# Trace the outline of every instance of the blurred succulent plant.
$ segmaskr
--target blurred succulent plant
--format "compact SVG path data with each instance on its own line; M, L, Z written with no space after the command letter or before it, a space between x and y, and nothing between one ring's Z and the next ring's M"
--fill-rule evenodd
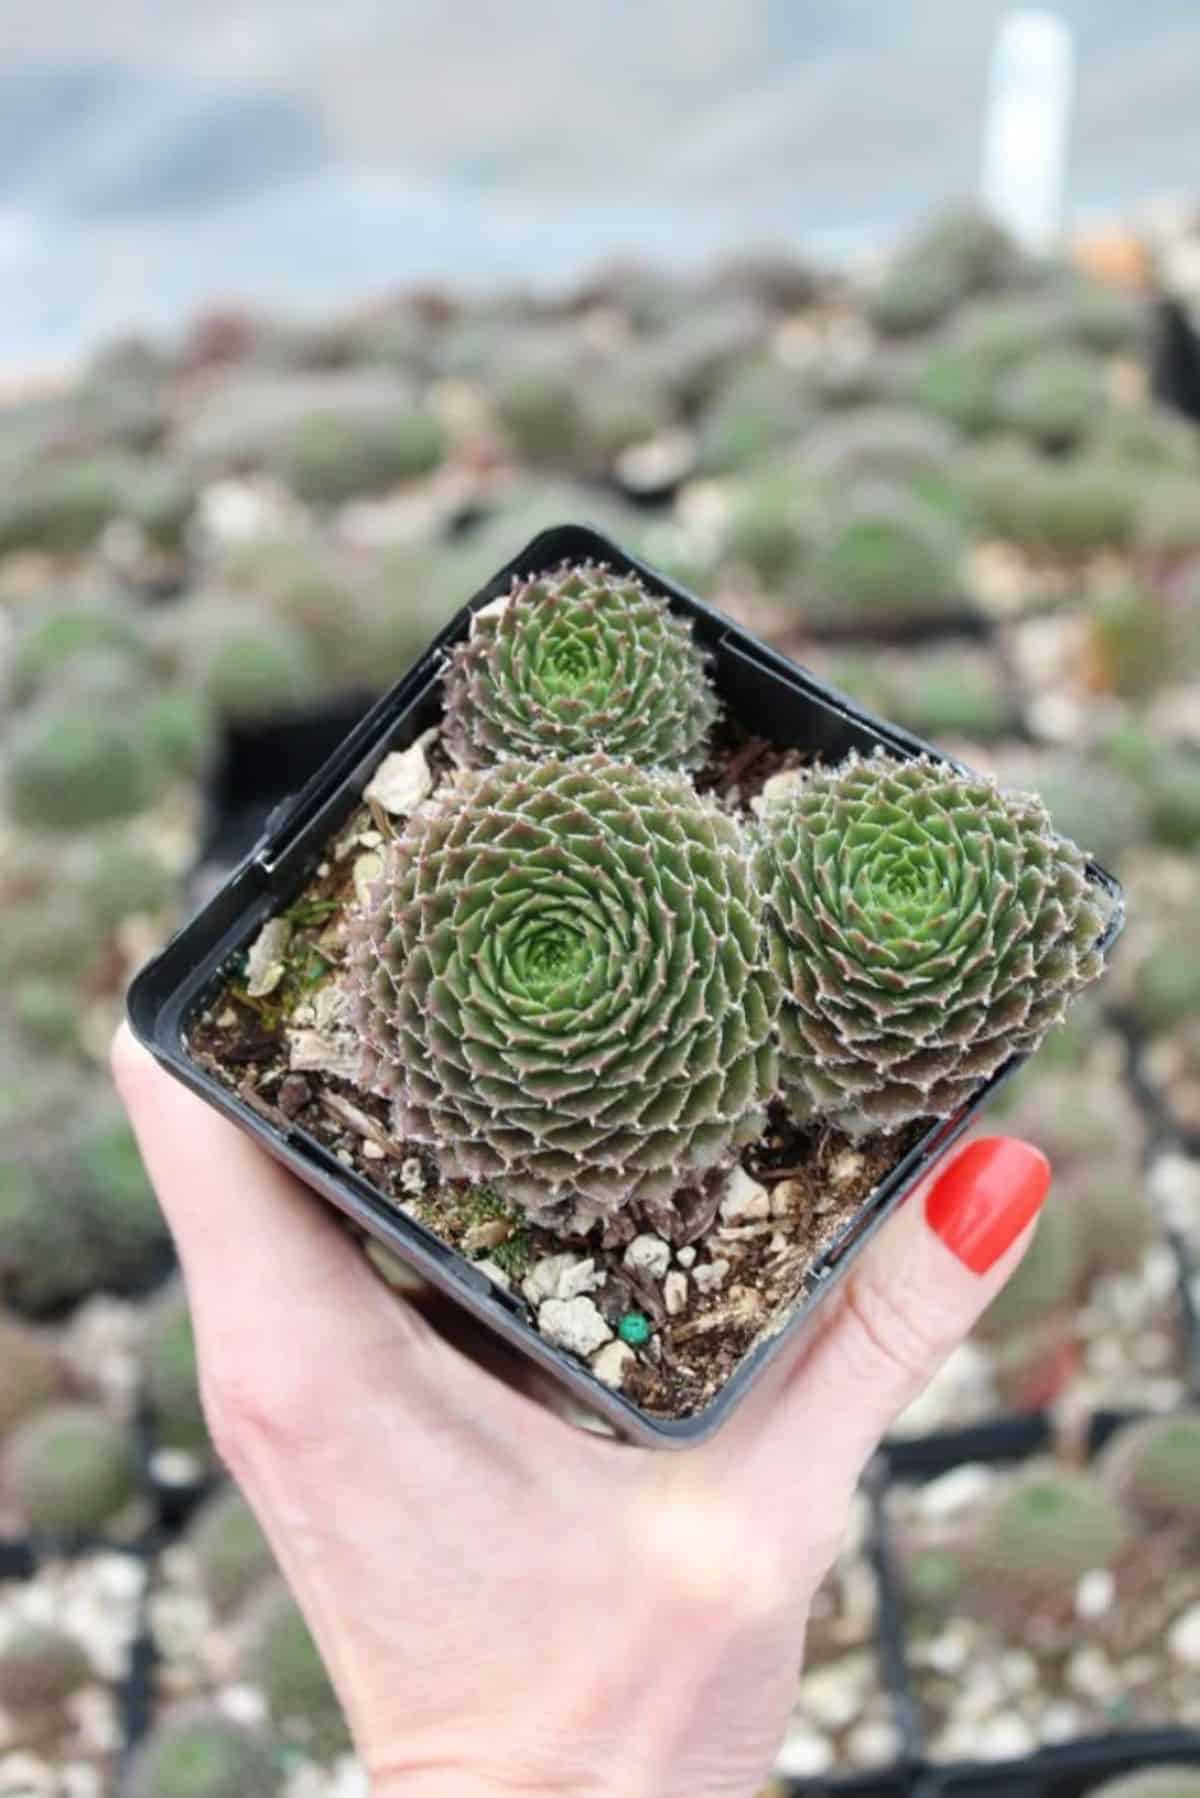
M197 1353L192 1318L182 1289L165 1292L156 1302L141 1351L142 1384L156 1442L163 1446L180 1449L207 1461L211 1450L200 1393Z
M432 413L414 405L374 410L357 415L330 410L315 410L297 421L277 455L276 470L282 480L300 498L315 506L335 506L354 498L379 493L431 472L443 461L446 448L442 427Z
M967 295L1004 285L1017 270L1017 254L1004 233L981 213L965 207L938 218L895 257L879 287L868 297L868 312L878 329L893 336L927 329L947 315Z
M300 1609L282 1583L260 1603L241 1666L243 1680L262 1691L273 1725L284 1739L320 1760L330 1760L350 1748L349 1734L336 1694Z
M1058 827L1104 865L1118 865L1146 839L1148 826L1147 807L1134 779L1094 757L1086 757L1068 751L1038 760L1032 781Z
M703 656L685 619L679 618L634 575L624 575L602 564L581 564L516 583L499 611L491 607L474 616L469 637L452 650L445 677L446 741L461 765L479 767L505 759L580 755L596 750L647 766L693 768L701 765L718 708Z
M767 903L771 960L785 992L780 1021L783 1083L798 1117L827 1117L849 1129L895 1128L913 1117L948 1115L1014 1053L1031 1053L1080 990L1101 972L1105 903L1086 879L1081 851L1054 835L1048 814L1036 796L1001 792L992 781L922 757L906 763L880 754L817 772L766 809L759 835L755 869Z
M1183 672L1174 607L1167 596L1149 585L1126 585L1100 590L1092 597L1087 616L1089 662L1095 679L1102 689L1127 699L1144 699Z
M1086 1265L1079 1220L1071 1206L1058 1195L1042 1208L1031 1243L1018 1267L979 1321L976 1333L984 1340L995 1342L1020 1337L1071 1305L1084 1279Z
M8 661L8 687L14 703L23 704L52 687L66 669L80 659L102 653L128 659L134 669L145 666L149 647L134 617L114 604L84 603L54 605L38 613L17 638Z
M44 702L18 718L9 733L4 771L6 801L14 821L39 831L74 831L131 816L147 809L161 793L168 769L146 732L144 712L95 707L87 710L66 698Z
M757 898L738 826L678 776L642 770L597 754L571 762L510 763L464 780L397 840L354 951L349 982L364 1041L363 1083L393 1100L397 1133L433 1145L447 1175L485 1180L541 1217L589 1221L641 1199L667 1197L758 1135L775 1081L771 1033L778 992L762 962Z
M1099 452L1146 475L1157 477L1172 474L1195 474L1200 471L1200 435L1192 422L1166 408L1140 409L1113 408L1107 416L1096 446Z
M314 700L323 686L323 665L312 644L298 628L268 614L249 611L198 593L174 622L173 651L183 672L196 682L207 704L225 721L244 724L295 710Z
M24 1417L46 1405L58 1395L64 1383L63 1370L49 1342L17 1319L0 1313L0 1437Z
M1064 460L1048 459L1001 438L976 450L965 466L966 483L983 533L1062 560L1074 561L1105 550L1126 548L1131 539L1142 486L1137 475L1108 458L1087 454Z
M761 476L745 484L734 499L721 545L723 560L748 567L768 589L781 594L796 592L819 536L825 509L806 482L781 472Z
M214 1612L222 1618L240 1608L261 1584L276 1571L276 1563L268 1541L253 1511L237 1489L229 1486L212 1495L192 1517L185 1539L196 1565L200 1585Z
M1133 536L1134 549L1141 556L1155 562L1174 562L1196 557L1200 550L1200 476L1196 473L1175 473L1169 471L1144 480L1136 508Z
M812 620L854 629L901 626L940 618L967 609L960 566L963 544L960 533L934 510L911 495L883 485L862 489L836 509L815 550L807 575L809 613Z
M1154 1035L1183 1025L1200 1010L1200 929L1194 919L1190 922L1182 922L1174 936L1153 943L1142 960L1134 980L1134 1011L1138 1022L1145 1034Z
M1028 436L1040 448L1057 452L1072 447L1098 427L1107 405L1103 370L1092 357L1073 349L1052 347L1039 351L1012 371L998 396L1001 415L1010 427Z
M1116 1433L1102 1456L1101 1469L1105 1481L1120 1500L1149 1521L1200 1528L1200 1411L1184 1411L1133 1423Z
M266 1735L214 1708L194 1710L157 1726L137 1749L130 1762L123 1789L128 1798L276 1798L283 1789L284 1775Z
M912 390L914 404L968 436L981 435L995 428L1001 418L999 374L994 364L968 344L951 339L932 345L915 378Z
M137 1463L129 1428L94 1404L67 1401L39 1410L11 1431L5 1446L0 1480L7 1502L31 1532L52 1536L73 1537L101 1532L133 1501L137 1491Z
M47 1624L29 1624L17 1628L0 1643L0 1708L19 1720L54 1713L93 1677L89 1657L78 1640L64 1630Z
M180 474L153 461L129 457L113 450L103 452L43 463L12 484L0 506L0 553L32 548L72 554L90 548L110 521L124 517L140 525L153 542L169 549L179 546L193 505L193 492Z
M1070 1600L1080 1579L1089 1571L1112 1568L1131 1538L1131 1527L1125 1513L1095 1474L1048 1464L1033 1464L1001 1482L972 1519L966 1549L969 1568L982 1598L1008 1606Z
M736 473L749 469L775 450L800 438L811 415L811 401L801 377L776 358L756 357L735 368L719 388L699 423L696 463L701 473L715 475Z
M805 438L801 447L801 469L836 494L849 485L880 482L918 491L940 485L953 474L956 449L954 434L939 420L899 405L866 406L821 422Z

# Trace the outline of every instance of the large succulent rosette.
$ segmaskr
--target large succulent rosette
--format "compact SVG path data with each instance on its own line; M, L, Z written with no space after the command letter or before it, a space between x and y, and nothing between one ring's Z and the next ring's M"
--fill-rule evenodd
M1055 835L1043 804L1033 795L1002 792L993 781L923 757L905 762L881 754L816 771L766 808L756 853L756 873L766 900L771 960L785 990L780 1019L783 1083L796 1116L828 1118L851 1130L894 1129L911 1118L949 1115L1013 1054L1034 1050L1077 992L1101 972L1106 898L1088 879L1079 847Z
M596 755L574 761L512 762L452 782L392 846L353 947L350 979L365 1047L363 1084L392 1100L397 1135L432 1145L444 1175L484 1181L548 1221L575 1229L639 1200L658 1201L731 1159L737 1147L759 1136L778 1071L772 1038L779 989L765 961L759 902L739 825L679 777Z
M508 758L582 755L598 750L644 765L684 769L700 766L718 707L701 652L685 619L674 616L661 598L650 593L638 579L598 564L583 564L517 583L507 600L474 616L469 637L452 651L445 679L447 743L461 765L480 767Z

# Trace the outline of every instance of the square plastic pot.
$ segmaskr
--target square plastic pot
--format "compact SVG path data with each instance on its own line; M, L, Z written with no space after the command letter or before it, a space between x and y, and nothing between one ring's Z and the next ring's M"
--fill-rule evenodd
M808 1286L781 1330L749 1352L710 1405L684 1420L653 1417L599 1381L576 1359L546 1343L527 1319L522 1301L500 1290L472 1264L386 1200L300 1127L280 1128L256 1113L190 1055L186 1041L190 1022L219 982L232 956L249 945L267 920L292 902L385 755L406 746L441 717L441 674L446 647L467 634L471 613L508 590L514 576L532 576L568 561L597 560L639 576L691 622L697 639L711 656L717 689L730 711L777 744L805 749L826 762L882 747L902 757L943 754L911 734L868 713L594 531L571 524L542 532L454 617L415 666L349 734L316 775L272 813L256 843L224 885L133 982L128 1011L135 1034L170 1072L246 1131L294 1173L507 1343L551 1374L622 1436L649 1446L687 1447L711 1435L772 1361L795 1351L796 1342L869 1239L1020 1063L1015 1056L953 1117L935 1122L858 1209L811 1271ZM1090 863L1088 877L1108 892L1113 903L1104 946L1116 939L1123 921L1122 889L1109 873Z

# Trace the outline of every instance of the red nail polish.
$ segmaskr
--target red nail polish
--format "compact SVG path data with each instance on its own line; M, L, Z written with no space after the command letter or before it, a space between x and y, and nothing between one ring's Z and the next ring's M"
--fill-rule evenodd
M926 1219L932 1229L962 1263L978 1276L987 1273L1035 1218L1049 1190L1052 1170L1044 1154L1017 1139L996 1138L977 1141L968 1146L937 1180L926 1199Z

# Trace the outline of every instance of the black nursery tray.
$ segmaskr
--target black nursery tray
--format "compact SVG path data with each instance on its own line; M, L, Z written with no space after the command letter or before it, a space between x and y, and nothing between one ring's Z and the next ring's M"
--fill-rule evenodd
M331 836L360 803L363 790L383 756L407 746L441 717L441 671L446 647L466 635L472 613L507 591L514 577L551 571L566 561L596 560L635 574L691 622L696 638L712 659L715 686L729 710L781 747L801 747L821 760L834 763L853 751L948 757L906 731L873 716L596 532L570 524L541 533L451 620L416 666L349 733L318 774L273 812L256 843L220 890L139 975L128 998L131 1022L137 1035L167 1069L258 1140L276 1158L519 1352L540 1365L627 1438L652 1446L687 1446L712 1434L771 1360L792 1348L799 1333L872 1235L944 1151L972 1122L1019 1061L1015 1056L953 1117L932 1123L850 1217L813 1268L785 1323L749 1350L713 1401L687 1418L656 1418L598 1380L581 1362L548 1344L526 1320L523 1307L449 1246L398 1209L299 1125L283 1128L264 1118L209 1072L189 1051L186 1032L232 959L300 892ZM1092 862L1087 873L1113 901L1104 947L1114 941L1123 924L1122 890L1110 874Z

